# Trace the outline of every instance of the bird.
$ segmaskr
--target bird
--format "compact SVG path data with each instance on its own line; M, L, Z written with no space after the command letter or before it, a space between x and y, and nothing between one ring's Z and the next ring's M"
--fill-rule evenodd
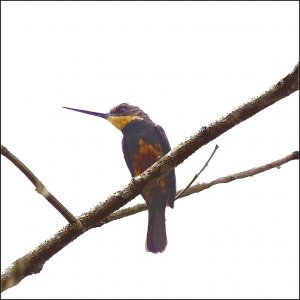
M123 135L122 142L122 149L125 160L132 177L134 177L140 174L163 156L168 153L171 149L168 139L162 127L154 123L146 113L138 107L127 103L122 103L112 108L108 113L102 113L67 107L62 108L91 115L105 119L121 131ZM174 208L174 204L176 193L176 181L174 169L158 180L154 179L147 183L142 190L141 194L147 204L148 216L148 223L146 241L146 251L154 253L159 253L164 251L167 245L166 223L165 218L165 211L167 206Z

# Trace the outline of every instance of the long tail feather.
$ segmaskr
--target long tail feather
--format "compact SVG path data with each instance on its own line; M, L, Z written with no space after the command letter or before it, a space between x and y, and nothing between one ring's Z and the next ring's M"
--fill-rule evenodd
M146 247L147 251L155 253L162 252L165 250L167 243L166 229L165 220L165 208L149 208L148 211L148 217L149 215L148 224L148 230L147 234Z

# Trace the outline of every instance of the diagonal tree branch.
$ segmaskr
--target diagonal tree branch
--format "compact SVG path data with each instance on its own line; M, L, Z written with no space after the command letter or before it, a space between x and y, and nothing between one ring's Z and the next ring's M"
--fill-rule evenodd
M53 194L49 192L43 183L35 176L31 170L14 155L5 147L1 144L1 154L11 161L33 184L36 188L36 191L40 194L45 197L45 199L61 213L69 223L79 228L83 227L82 226L79 220L60 203Z
M293 160L299 160L299 151L295 151L290 154L280 159L271 162L261 166L250 169L244 171L219 178L207 183L198 183L188 188L177 191L177 195L176 200L180 199L195 193L198 193L213 186L224 183L228 183L237 180L257 175L261 173L269 170L275 168L279 168L283 165ZM110 222L147 210L147 206L145 202L128 208L118 210L102 220L98 225L99 227Z
M285 164L290 161L295 160L299 160L299 151L295 151L290 154L280 159L271 162L261 166L237 173L223 177L219 178L208 183L204 183L196 184L186 191L181 197L185 197L191 194L200 192L213 186L218 184L227 183L240 179L244 179L244 178L253 176L258 174L269 170L273 168L277 168L279 169L281 165Z
M235 126L251 117L260 111L298 90L299 80L299 65L297 64L294 70L267 91L260 96L246 103L233 111L223 118L205 127L185 141L180 144L174 149L138 176L132 179L129 184L109 197L105 202L99 204L89 211L81 215L79 218L83 226L81 229L68 225L63 228L52 237L27 254L16 261L7 269L1 274L1 291L5 290L19 283L24 277L41 271L46 261L63 248L86 231L97 226L102 220L137 196L147 182L168 173L192 154L201 147L219 136Z

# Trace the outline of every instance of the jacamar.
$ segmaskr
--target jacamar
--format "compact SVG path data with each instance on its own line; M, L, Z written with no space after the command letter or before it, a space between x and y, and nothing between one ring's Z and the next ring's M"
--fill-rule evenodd
M101 113L66 107L64 108L91 115L103 118L107 120L123 133L122 148L125 160L132 176L133 177L137 176L168 152L171 150L167 137L162 127L152 122L148 115L138 107L130 105L126 103L122 103L113 108L107 113ZM148 227L146 243L146 249L151 252L156 253L165 251L167 240L165 222L165 210L166 206L173 208L175 199L176 187L175 171L173 169L169 174L157 180L153 180L146 184L141 193L147 205L148 211Z

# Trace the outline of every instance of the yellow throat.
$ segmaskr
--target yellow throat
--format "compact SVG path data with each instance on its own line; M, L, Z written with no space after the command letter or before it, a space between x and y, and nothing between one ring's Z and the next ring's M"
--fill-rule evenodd
M138 119L142 120L142 118L137 116L109 116L107 119L110 123L120 130L121 130L128 124L135 119Z

